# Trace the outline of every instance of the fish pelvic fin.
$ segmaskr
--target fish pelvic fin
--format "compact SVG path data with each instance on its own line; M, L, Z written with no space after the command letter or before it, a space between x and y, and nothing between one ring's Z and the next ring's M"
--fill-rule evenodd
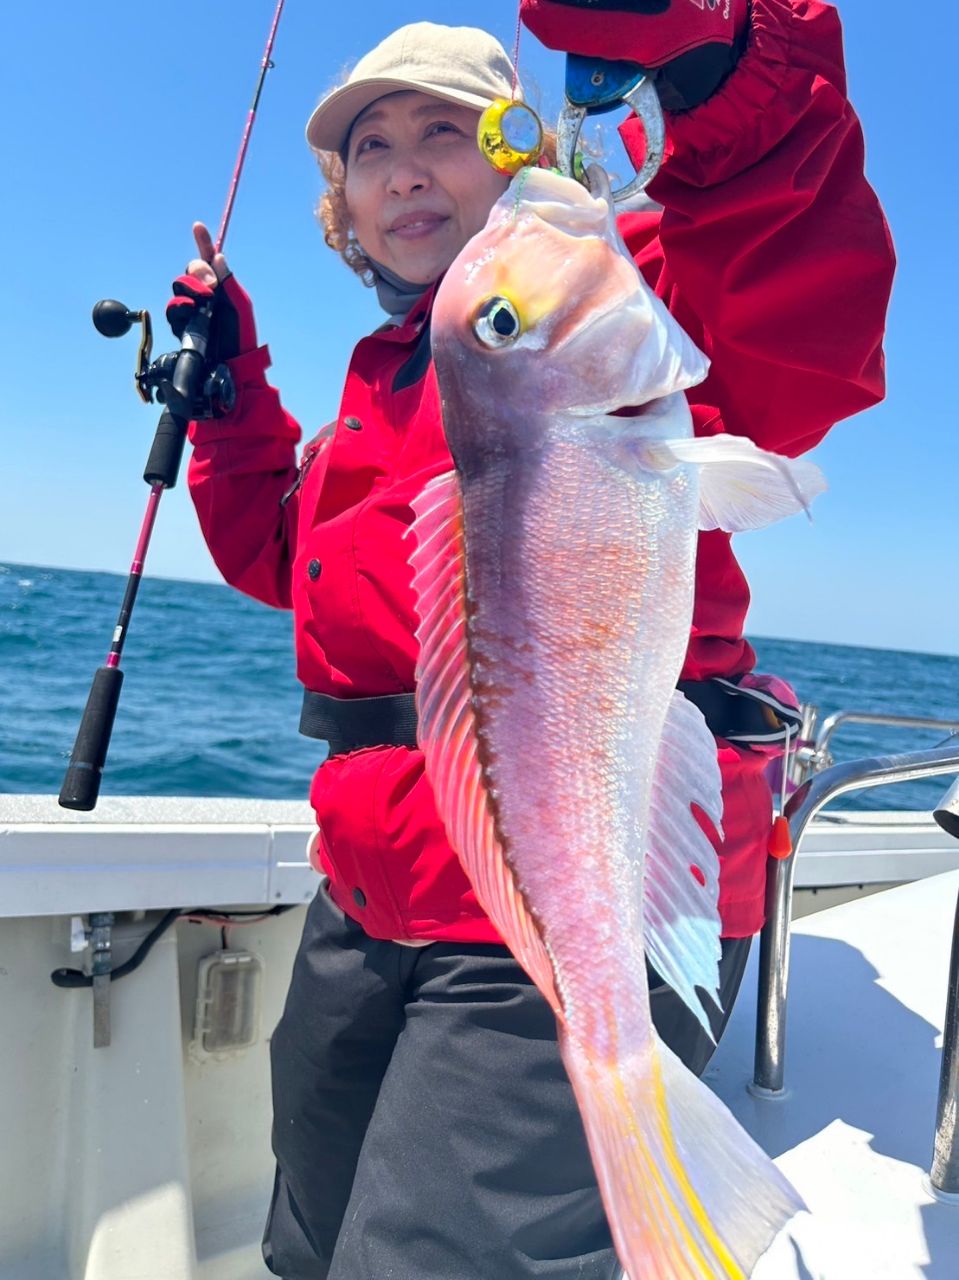
M642 463L652 469L668 470L679 464L694 464L699 472L700 496L699 527L704 530L720 529L731 532L760 528L800 511L808 515L811 501L827 487L819 466L805 458L793 459L762 449L745 437L721 434L709 437L651 441L640 448Z
M656 1036L646 1052L621 1062L601 1061L561 1027L560 1040L563 1059L578 1100L595 1169L619 1259L629 1275L649 1280L745 1280L781 1228L805 1205L785 1177L735 1120L726 1107Z
M496 826L495 806L479 758L470 678L466 618L466 571L461 492L455 470L432 479L412 504L415 518L409 533L415 545L410 557L419 623L416 632L420 647L416 670L417 734L438 812L479 901L517 959L540 990L558 1018L563 1018L553 965L540 932L512 872Z

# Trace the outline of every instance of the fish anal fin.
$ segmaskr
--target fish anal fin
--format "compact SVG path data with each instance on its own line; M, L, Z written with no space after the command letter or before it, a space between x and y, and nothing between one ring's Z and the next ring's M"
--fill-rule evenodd
M563 1016L551 960L537 926L515 880L496 829L494 805L488 792L478 753L466 631L465 558L461 495L455 471L434 478L412 503L415 518L410 531L415 546L410 556L419 622L417 633L420 649L416 672L418 740L447 836L460 859L478 899L511 950L559 1017Z

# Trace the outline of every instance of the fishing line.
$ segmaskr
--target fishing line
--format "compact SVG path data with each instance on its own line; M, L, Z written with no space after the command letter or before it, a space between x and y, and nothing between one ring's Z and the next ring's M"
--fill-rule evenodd
M509 98L497 98L481 113L477 129L477 142L482 153L493 168L505 176L513 177L523 168L536 164L543 152L544 132L538 115L519 96L518 66L522 25L521 12L518 5L512 64L511 91Z
M513 101L517 101L519 52L522 27L521 14L521 4L518 0L517 9L517 17L513 49L512 72L511 97Z
M792 839L788 819L785 814L788 792L789 773L791 762L790 754L794 734L796 739L796 749L798 750L799 725L783 724L784 734L783 755L780 763L781 771L780 783L779 812L773 819L768 839L767 850L771 857L781 861L791 856L793 850Z

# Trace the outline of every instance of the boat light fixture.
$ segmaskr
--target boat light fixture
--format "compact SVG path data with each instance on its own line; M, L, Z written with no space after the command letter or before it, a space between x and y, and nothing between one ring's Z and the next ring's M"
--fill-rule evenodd
M258 1041L263 967L261 959L253 953L236 950L223 950L204 957L199 963L193 1043L189 1046L194 1056L200 1059L232 1054L250 1047Z

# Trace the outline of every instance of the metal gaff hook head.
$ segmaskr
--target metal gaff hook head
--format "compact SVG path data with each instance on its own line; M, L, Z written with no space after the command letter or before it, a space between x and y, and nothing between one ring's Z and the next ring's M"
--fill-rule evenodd
M566 61L566 101L557 123L557 155L559 168L565 175L579 178L576 149L583 123L587 116L601 114L626 104L642 122L646 140L646 156L640 171L625 185L611 193L614 204L623 204L644 190L661 166L665 147L665 122L657 93L644 68L629 62L613 62L571 54Z

